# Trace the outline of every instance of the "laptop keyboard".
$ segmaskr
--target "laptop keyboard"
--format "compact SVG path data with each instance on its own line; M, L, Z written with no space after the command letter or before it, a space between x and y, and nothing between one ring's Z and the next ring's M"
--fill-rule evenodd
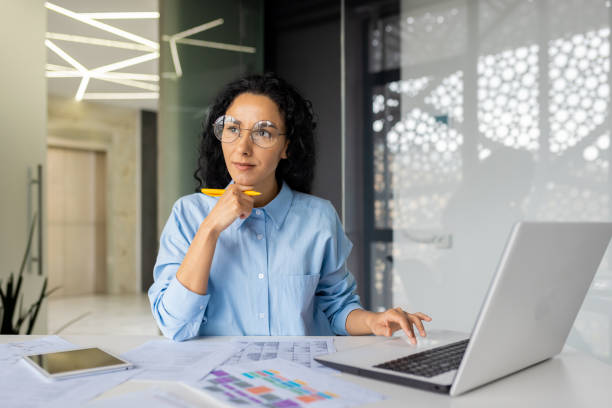
M467 347L469 339L443 346L389 361L373 367L386 369L409 374L421 376L429 378L458 368Z

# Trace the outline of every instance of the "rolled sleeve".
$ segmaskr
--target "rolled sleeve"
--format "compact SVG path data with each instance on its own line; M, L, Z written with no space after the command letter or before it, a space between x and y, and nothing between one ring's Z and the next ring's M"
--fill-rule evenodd
M210 299L210 295L201 295L191 291L182 285L174 275L169 281L162 282L158 281L153 284L148 293L151 304L153 315L162 333L167 337L176 341L183 341L198 336L199 331L201 324L206 323L205 313Z
M333 331L338 335L342 335L344 336L349 335L346 329L346 321L350 313L354 310L359 309L364 310L360 303L351 303L346 305L343 309L336 313L332 326Z
M201 295L187 289L175 276L170 282L166 290L162 300L165 310L176 319L184 321L201 321L209 301L211 295Z

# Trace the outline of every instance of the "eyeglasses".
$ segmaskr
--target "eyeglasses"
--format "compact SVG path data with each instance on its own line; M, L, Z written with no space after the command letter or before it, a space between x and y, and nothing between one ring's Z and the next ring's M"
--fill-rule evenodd
M259 121L250 129L240 127L241 122L229 115L225 115L216 119L213 125L213 130L216 137L222 142L227 143L231 143L238 139L243 130L249 131L250 137L254 144L262 148L270 148L279 140L281 135L285 135L285 133L281 133L273 122L266 120Z

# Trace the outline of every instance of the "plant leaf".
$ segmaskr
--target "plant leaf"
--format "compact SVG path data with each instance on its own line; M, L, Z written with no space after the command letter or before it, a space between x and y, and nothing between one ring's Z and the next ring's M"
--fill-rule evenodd
M22 325L26 318L30 317L30 322L28 330L29 335L32 329L39 309L43 299L49 296L53 293L61 288L61 286L58 286L51 289L44 294L39 300L39 301L31 305L29 310L23 315L19 317L17 330L19 333L21 325ZM44 290L44 285L43 288Z
M7 282L6 294L7 300L10 302L12 300L13 294L13 286L14 276L12 272L9 276L9 280ZM7 307L8 307L8 305L4 305Z
M7 283L6 292L2 298L4 306L4 311L3 315L2 324L0 327L0 333L5 334L16 334L13 326L13 322L16 302L17 300L14 296L13 287L14 279L14 275L12 272Z
M22 316L23 306L23 297L21 297L19 304L19 311L18 315Z
M46 278L45 276L42 288L38 301L32 306L35 306L34 312L29 320L28 324L28 328L26 334L30 335L32 331L43 300L45 297L46 289L48 281L48 280L47 276Z
M33 310L34 306L35 305L31 305L27 312L23 314L20 314L15 325L15 330L18 334L19 333L22 325L25 320L30 316Z
M30 308L26 314L22 314L23 306L23 297L20 298L20 293L23 280L23 273L31 250L32 240L38 214L35 213L32 220L29 231L28 240L16 283L14 273L10 273L5 290L3 291L0 280L0 298L2 302L2 318L0 326L0 334L19 334L19 330L25 318L30 315L30 326L29 330L31 331L39 310L43 298L45 293L47 283L46 278L43 284L43 290L41 294L41 298ZM19 308L19 313L17 321L17 327L13 326L14 316L18 299L20 301Z
M13 296L16 300L19 296L20 289L22 284L23 277L24 276L20 274L18 277L17 282L13 295Z
M45 293L45 297L49 297L51 294L60 289L61 289L61 286L56 286L58 287L55 287L51 289Z

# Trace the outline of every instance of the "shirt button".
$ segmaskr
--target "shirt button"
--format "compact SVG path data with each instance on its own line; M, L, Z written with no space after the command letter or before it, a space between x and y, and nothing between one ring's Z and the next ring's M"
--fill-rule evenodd
M263 279L264 275L263 273L260 273L258 276L259 279Z
M205 309L203 308L205 307L201 305L199 308L201 310Z
M263 314L265 313L260 313L259 316L260 319L263 319L265 315Z
M261 210L257 210L255 211L256 215L261 215L262 211Z
M261 234L257 234L257 238L258 240L262 240L263 239L263 235Z

